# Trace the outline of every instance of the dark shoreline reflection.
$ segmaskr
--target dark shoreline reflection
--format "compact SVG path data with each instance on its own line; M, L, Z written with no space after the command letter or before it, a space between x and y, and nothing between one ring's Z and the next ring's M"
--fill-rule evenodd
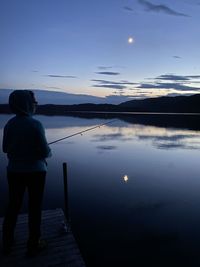
M45 123L45 128L53 128L74 127L72 126L81 127L91 127L95 124L101 124L102 122L106 122L113 119L117 119L123 122L126 122L132 124L137 124L161 127L168 128L176 128L194 130L200 130L200 114L163 114L165 113L159 114L160 113L155 114L123 113L116 113L118 114L110 113L96 113L74 112L69 114L65 116L54 116L38 115ZM5 125L6 121L2 120L0 123L0 129ZM12 115L6 115L0 114L0 116L8 118L12 117ZM79 120L82 118L84 120ZM112 128L112 123L110 125Z
M69 114L69 116L81 118L92 119L98 118L101 119L119 119L125 122L127 122L133 124L139 124L155 126L169 128L177 128L195 130L200 130L200 114L172 114L165 114L163 113L159 114L159 113L155 114L131 113L116 113L118 114L110 113L83 113L75 112L77 113L73 113Z

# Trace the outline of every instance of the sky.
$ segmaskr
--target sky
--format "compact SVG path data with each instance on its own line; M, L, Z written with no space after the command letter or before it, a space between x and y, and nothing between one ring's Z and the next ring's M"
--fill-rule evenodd
M200 34L199 30L200 20L200 0L104 0L98 1L90 0L0 0L0 89L38 89L42 90L64 92L78 97L82 95L99 97L111 102L120 102L126 100L167 95L171 96L195 94L200 92Z

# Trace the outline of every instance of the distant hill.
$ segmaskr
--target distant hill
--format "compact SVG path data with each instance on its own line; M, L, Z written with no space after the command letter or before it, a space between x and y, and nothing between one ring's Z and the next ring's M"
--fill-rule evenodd
M139 100L133 100L125 102L120 104L119 107L125 110L133 111L150 112L178 112L183 113L181 112L186 112L190 113L195 112L199 113L200 111L200 94L194 94L196 95L187 96L165 97L151 98Z
M128 112L147 112L182 113L200 113L200 94L194 94L196 95L186 96L164 97L151 98L139 100L133 100L122 103L118 105L106 104L94 104L90 103L71 105L55 105L51 104L43 105L38 106L37 110L37 114L56 115L65 115L71 112L82 112L80 111L89 112ZM0 113L10 113L8 105L2 104L0 107Z
M54 91L38 89L31 89L34 93L38 102L42 105L50 104L59 105L68 105L81 104L88 103L101 104L105 103L114 104L118 104L122 102L130 100L131 98L127 96L111 95L104 97L99 97L86 94L75 94L64 92L58 91ZM0 88L0 104L6 104L8 101L9 96L12 91L13 93L13 89L4 89Z

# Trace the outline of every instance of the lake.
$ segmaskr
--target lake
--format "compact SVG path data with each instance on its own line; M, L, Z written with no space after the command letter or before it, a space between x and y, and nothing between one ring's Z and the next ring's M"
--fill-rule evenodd
M126 267L139 266L188 266L200 266L199 252L200 248L200 122L199 116L157 115L138 115L131 114L117 117L112 123L51 145L53 155L48 161L48 170L43 209L64 208L64 195L62 169L62 162L68 163L69 204L72 228L79 245L87 266L95 267L120 266ZM46 135L49 142L109 121L110 117L104 118L91 116L87 118L60 116L43 116L39 115L34 117L42 122L46 130ZM0 215L3 216L7 198L6 166L7 162L6 156L0 147ZM0 115L0 139L2 142L2 128L11 115ZM21 212L27 212L26 201Z

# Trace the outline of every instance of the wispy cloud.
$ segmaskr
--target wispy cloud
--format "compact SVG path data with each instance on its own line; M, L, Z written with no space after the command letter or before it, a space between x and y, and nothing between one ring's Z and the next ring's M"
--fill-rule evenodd
M121 73L117 72L103 71L101 72L95 72L96 74L105 75L115 75L113 76L118 75Z
M185 76L191 79L200 79L200 75L187 75L189 76Z
M113 65L111 66L100 66L96 67L100 70L104 70L115 69L123 69L126 67L119 65Z
M98 85L93 85L93 87L102 88L117 89L118 89L122 90L128 88L126 86L114 84L104 84L100 85L96 84Z
M179 56L174 55L173 57L177 59L181 59L181 57Z
M172 89L180 91L192 91L190 90L200 91L200 88L191 86L189 86L179 83L175 83L171 82L167 83L157 82L159 83L142 83L136 88L147 89Z
M190 80L190 77L188 76L179 75L169 74L163 74L165 75L161 75L155 78L157 80L163 80L178 81L186 81Z
M157 80L161 80L176 81L181 81L185 82L189 81L193 83L194 82L193 79L200 79L200 75L183 75L167 74L163 74L165 75L161 75L153 79Z
M137 83L131 82L123 80L118 82L105 80L97 79L92 79L91 81L97 82L101 84L114 84L119 85L117 84L122 85L134 85L139 83Z
M179 12L176 11L165 5L160 4L158 5L157 5L145 0L138 0L138 2L146 8L146 11L154 12L158 13L159 12L164 13L169 15L178 16L189 17L189 15Z
M132 8L128 6L124 6L123 9L127 11L133 12L133 9Z
M200 75L184 75L168 74L164 74L153 78L146 78L149 80L155 80L152 82L147 82L149 83L143 82L139 83L137 87L135 88L140 89L161 89L168 90L187 91L200 91ZM192 86L195 84L197 84L197 86Z
M105 80L97 79L93 79L90 81L95 82L97 83L92 86L95 87L99 87L104 88L115 89L119 90L118 89L122 90L127 88L127 86L134 85L138 83L135 83L127 81L120 81L118 82Z
M98 69L103 70L105 70L113 68L112 66L98 66Z
M61 87L49 86L44 86L45 88L50 89L62 90L62 88Z
M151 92L155 96L155 95L160 96L162 89L165 95L175 93L177 93L174 91L188 93L194 92L192 93L200 92L200 75L179 75L170 73L168 74L163 74L156 77L150 78L146 78L146 80L150 80L150 82L140 81L142 82L133 82L125 80L116 81L100 79L92 79L91 82L93 82L92 87L101 88L106 88L116 90L114 93L118 94L119 92L123 93L127 93L127 90L130 90L132 97L137 98L135 97L144 98L150 96Z
M47 74L49 75L44 75L45 77L56 78L77 78L77 76L67 75L61 75L51 74Z

